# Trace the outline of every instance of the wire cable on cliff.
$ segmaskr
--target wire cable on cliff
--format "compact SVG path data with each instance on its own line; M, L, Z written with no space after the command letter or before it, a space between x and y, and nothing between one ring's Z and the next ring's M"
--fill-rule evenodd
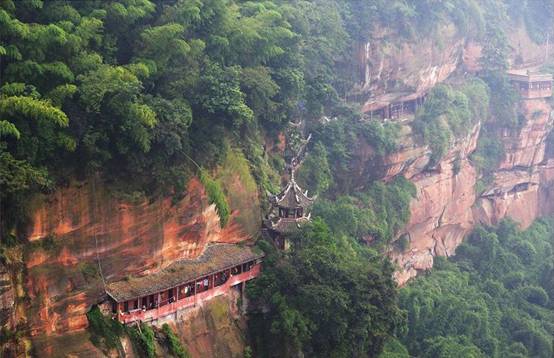
M98 247L98 241L96 233L96 228L97 227L93 226L93 234L95 242L95 248L96 258L98 266L99 274L103 284L104 291L106 291L106 284L102 269L101 264ZM93 202L94 202L92 210L93 210L94 215L96 215L98 206L97 208L96 187L95 183L97 178L93 177L92 180L92 188Z

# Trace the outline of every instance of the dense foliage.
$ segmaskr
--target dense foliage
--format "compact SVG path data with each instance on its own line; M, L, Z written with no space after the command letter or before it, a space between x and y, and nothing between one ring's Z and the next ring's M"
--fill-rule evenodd
M422 109L418 114L414 125L415 131L422 136L424 143L428 144L432 152L431 157L431 164L435 164L446 152L454 139L468 134L475 124L486 119L489 106L489 97L487 84L478 79L466 82L459 90L449 85L438 85L431 90Z
M554 2L551 0L529 0L525 1L519 0L506 0L509 16L515 21L520 23L524 22L531 37L538 43L544 43L552 32L553 28L552 19L552 15L554 12Z
M248 2L224 0L154 2L147 0L97 1L7 1L0 2L0 182L3 211L2 221L10 225L3 230L8 231L24 216L18 207L23 205L26 194L48 190L73 178L99 174L116 189L150 194L182 191L189 176L195 169L191 159L210 169L225 157L225 138L230 137L253 164L256 177L267 187L267 160L259 150L262 137L258 132L279 130L289 119L302 115L319 116L326 107L338 102L336 67L351 42L344 28L342 9L334 1L310 2ZM349 89L350 83L340 78L340 85ZM247 133L248 141L240 140Z
M391 122L383 123L376 121L359 121L360 115L349 108L344 108L343 115L340 120L336 118L327 122L321 123L313 128L314 143L310 149L310 154L301 167L298 174L299 181L305 186L313 189L318 193L332 192L337 193L351 193L361 189L350 181L352 177L350 174L356 164L351 161L357 148L361 142L369 143L375 153L374 158L377 159L393 152L397 147L399 125ZM378 179L378 172L373 177L369 177L365 184L369 185L373 180Z
M397 306L397 291L391 276L392 266L375 252L359 244L346 235L331 233L324 221L316 220L293 240L293 249L283 258L282 253L271 250L264 262L264 273L247 289L252 305L261 309L250 315L250 330L257 357L294 357L300 352L311 357L336 357L373 356L380 352L387 337L403 325L403 317Z
M553 352L554 322L554 307L552 299L554 295L554 223L550 220L540 220L524 231L519 231L512 221L504 221L496 228L477 228L456 251L456 256L448 262L440 257L431 273L417 279L401 291L400 299L401 305L408 313L408 331L400 338L412 357L551 357ZM392 356L393 351L401 351L396 342L390 344L384 357ZM409 357L406 353L395 357Z
M416 2L371 0L264 1L204 0L155 1L143 0L99 1L7 1L0 2L0 182L4 229L7 233L24 217L21 207L29 193L50 190L72 178L99 174L116 189L150 194L162 192L179 193L194 169L191 158L209 170L225 157L224 137L231 137L251 162L257 179L266 188L270 187L267 174L268 160L259 149L263 140L260 131L275 133L292 118L318 119L324 114L341 119L348 117L341 99L357 80L351 54L360 41L365 41L376 27L385 24L401 36L413 39L424 33L439 33L440 27L454 22L459 32L477 37L483 28L483 6L471 0L443 1L424 0ZM374 123L367 130L380 152L390 150L394 144L392 128L380 128ZM347 152L326 145L330 164ZM330 181L323 177L316 190L322 191L332 183L341 187L340 181Z
M403 177L397 177L391 183L373 182L368 189L353 196L341 196L332 200L324 199L319 199L314 206L314 215L325 220L332 232L338 235L345 235L356 238L363 238L374 243L387 244L402 227L407 223L410 214L409 207L410 201L415 195L415 186Z

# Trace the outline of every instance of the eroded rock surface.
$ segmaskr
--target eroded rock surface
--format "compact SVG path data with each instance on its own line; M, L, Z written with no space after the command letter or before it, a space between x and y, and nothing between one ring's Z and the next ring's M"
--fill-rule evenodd
M392 251L391 256L399 267L396 278L399 284L403 284L419 272L432 268L434 256L452 256L464 237L477 223L496 224L504 218L510 217L520 224L521 228L526 228L538 217L552 213L554 209L552 204L554 172L554 161L546 155L547 138L552 128L552 108L547 100L522 100L521 105L525 121L521 127L510 130L501 130L501 137L505 150L505 156L498 168L493 174L493 181L478 198L475 193L478 174L473 167L469 156L475 149L480 127L475 128L472 135L460 140L439 163L434 171L418 171L425 162L423 149L410 148L408 152L399 151L390 158L391 175L401 173L405 175L417 186L417 198L410 204L411 216L410 221L401 235L407 235L410 245L405 252Z
M480 128L477 124L469 135L459 140L434 168L422 171L418 169L423 164L428 162L429 152L415 158L410 158L402 173L415 184L417 192L416 197L410 204L411 217L406 227L400 235L406 235L410 244L408 249L403 253L392 252L393 261L401 268L396 275L397 281L401 284L417 274L421 270L429 269L433 263L433 257L437 255L448 256L452 255L465 236L472 228L474 223L471 208L475 201L475 191L474 186L477 179L477 174L469 159L469 155L475 150Z
M122 279L128 275L148 274L164 267L179 259L198 257L209 242L222 242L233 243L248 240L251 236L242 229L235 218L241 213L234 211L228 225L222 230L214 204L210 206L204 187L195 177L188 184L186 195L177 203L172 203L171 198L163 198L150 202L131 204L115 198L98 183L89 182L72 185L49 196L37 200L33 223L29 230L29 239L34 243L28 251L25 259L27 271L26 291L30 299L29 318L32 335L46 334L51 335L84 329L87 325L85 313L103 294L102 276L107 281ZM232 180L233 187L238 188Z

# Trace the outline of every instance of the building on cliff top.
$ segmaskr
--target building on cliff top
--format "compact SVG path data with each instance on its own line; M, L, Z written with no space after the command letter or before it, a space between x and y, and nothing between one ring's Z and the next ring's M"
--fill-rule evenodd
M508 70L508 76L512 84L524 99L546 98L552 96L552 83L553 77L551 74L536 72L531 72L533 71L523 69L523 70Z
M154 322L161 318L173 315L177 316L178 311L195 306L216 296L223 295L234 289L242 293L244 283L260 275L263 253L253 248L234 244L209 244L202 255L196 259L178 261L157 273L150 275L126 279L108 284L106 289L112 312L118 321L125 324L136 322Z

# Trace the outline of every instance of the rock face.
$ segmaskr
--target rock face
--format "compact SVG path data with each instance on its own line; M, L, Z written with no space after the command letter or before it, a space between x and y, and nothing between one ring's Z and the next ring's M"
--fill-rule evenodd
M475 150L480 128L477 124L467 137L458 140L451 150L447 153L433 170L426 171L421 169L429 162L429 151L416 151L411 148L403 154L397 152L391 160L391 167L396 169L388 172L390 176L401 173L413 182L417 190L416 198L410 204L411 218L401 235L406 235L410 244L408 250L402 253L392 252L392 259L401 268L396 274L397 281L401 284L417 274L421 270L429 269L433 263L433 257L437 255L450 256L473 226L474 220L471 212L471 208L475 201L475 191L474 186L477 179L476 172L469 160L469 155ZM405 158L405 164L399 164L401 158ZM403 168L400 172L397 168Z
M498 134L501 138L506 154L493 176L492 183L477 197L475 188L480 176L471 163L470 155L476 148L480 127L476 126L466 138L459 138L449 151L432 170L428 169L430 150L418 142L412 132L409 119L401 122L400 149L376 163L372 145L361 139L353 156L351 181L361 188L369 178L389 180L397 175L403 175L414 183L417 189L417 196L410 205L411 217L408 224L398 235L409 239L409 247L405 252L391 251L390 255L399 268L395 278L402 285L419 272L431 268L435 255L452 256L466 234L478 223L495 224L505 217L511 217L524 228L539 216L554 212L554 170L554 150L547 149L547 138L552 128L551 106L547 100L521 100L521 111L525 119L523 126L511 130L499 128ZM428 38L415 45L391 40L391 34L384 31L374 34L372 42L360 44L356 55L359 71L359 83L353 91L355 99L362 105L372 98L385 93L400 91L425 92L457 71L474 73L480 69L481 44L458 38L453 28L445 28L441 36L444 45L440 49ZM544 58L546 48L531 41L523 26L513 28L509 36L511 55L510 63L515 67L535 65Z
M222 297L218 297L208 302L203 306L180 319L174 322L169 322L175 333L179 336L193 358L212 357L242 357L246 343L244 332L246 331L245 321L239 319L237 315L233 314L234 306L234 300L229 300Z
M511 130L501 129L501 138L506 155L493 175L493 182L478 198L475 193L478 176L468 156L475 150L480 126L475 127L470 136L460 139L442 159L435 170L426 172L421 170L427 163L424 149L412 146L393 155L387 160L389 164L388 175L403 174L413 182L417 189L417 196L410 205L411 217L405 229L400 235L407 235L410 243L409 248L404 252L393 251L390 256L400 268L396 274L396 278L399 284L403 284L419 272L432 267L434 256L452 256L464 237L477 223L496 224L505 217L510 217L519 223L522 228L528 227L536 218L553 212L554 208L550 199L554 193L554 160L546 154L547 138L552 128L552 108L546 99L522 100L521 109L525 119L524 124L519 128Z
M546 155L547 138L552 128L552 109L549 103L544 99L522 100L521 108L526 120L522 127L516 130L503 130L502 139L506 153L505 157L495 174L493 184L482 196L475 211L475 216L480 222L488 224L495 224L500 220L507 216L519 222L522 228L526 228L539 216L552 212L545 209L548 203L543 203L545 191L550 185L551 160Z
M399 35L390 33L385 29L375 30L372 36L372 41L359 44L356 55L360 81L353 91L358 96L364 98L382 94L386 92L402 91L406 90L416 92L426 91L436 84L445 80L458 67L464 47L465 40L457 36L454 27L444 27L441 33L441 38L444 42L444 46L438 47L433 39L427 38L421 40L416 44L411 40L398 41Z
M26 289L30 304L27 318L31 328L31 335L53 335L84 329L87 325L85 313L103 294L102 275L106 281L122 279L127 275L137 275L146 274L160 269L179 259L196 257L201 254L207 243L212 242L236 243L251 238L236 221L240 213L235 209L228 225L221 230L219 218L214 205L210 205L204 188L198 179L194 178L188 184L186 194L178 203L172 203L170 198L163 198L150 202L131 204L115 198L100 184L93 181L74 184L51 195L37 199L32 223L27 236L33 242L25 256L27 274ZM228 182L231 188L238 189L235 181ZM248 196L254 195L257 201L257 192L249 192Z

